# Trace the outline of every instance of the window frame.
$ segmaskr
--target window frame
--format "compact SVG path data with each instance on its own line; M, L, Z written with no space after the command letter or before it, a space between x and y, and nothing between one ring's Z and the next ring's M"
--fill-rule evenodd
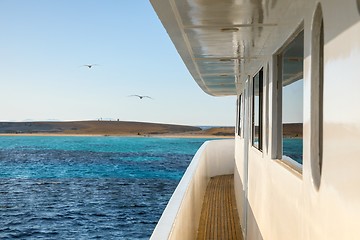
M254 76L252 79L252 123L251 127L252 135L251 140L252 146L260 151L264 150L263 149L263 101L264 100L263 95L263 80L264 82L263 75L263 68L261 68ZM255 141L256 132L255 119L255 88L256 86L255 81L257 77L259 81L258 85L259 89L258 88L259 93L258 110L258 118L259 122L258 131L258 142L256 146Z
M297 38L301 34L305 34L304 23L303 21L278 51L273 56L274 72L275 84L273 87L275 94L272 99L275 100L272 111L276 113L276 116L273 116L273 122L272 126L274 127L273 132L271 154L272 159L280 160L297 172L301 175L302 173L303 165L291 158L285 158L283 154L283 112L283 71L284 67L283 60L285 54L289 47ZM302 78L304 82L304 64L303 66L302 73ZM305 38L303 38L303 46L305 52ZM304 145L301 151L304 152ZM301 157L304 159L304 156Z
M243 107L242 98L243 100L242 94L239 94L237 100L237 132L236 130L237 136L242 137L242 117L243 119L242 112L242 105Z

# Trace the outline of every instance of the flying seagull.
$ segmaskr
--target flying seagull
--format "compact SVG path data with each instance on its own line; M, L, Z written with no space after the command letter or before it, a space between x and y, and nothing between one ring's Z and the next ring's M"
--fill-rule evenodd
M94 67L92 66L96 66L99 64L84 64L83 66L90 68Z
M143 95L131 95L128 97L133 97L131 96L135 97L139 97L139 99L147 98L152 99L154 99L152 97Z

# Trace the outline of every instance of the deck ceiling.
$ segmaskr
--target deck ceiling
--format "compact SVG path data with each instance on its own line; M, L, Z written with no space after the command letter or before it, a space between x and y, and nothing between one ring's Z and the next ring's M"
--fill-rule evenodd
M259 69L264 60L273 54L276 39L272 36L278 25L279 17L288 8L288 4L278 3L282 0L265 1L257 0L150 0L153 6L179 53L196 82L206 93L216 96L235 95L242 89L247 76L251 75Z

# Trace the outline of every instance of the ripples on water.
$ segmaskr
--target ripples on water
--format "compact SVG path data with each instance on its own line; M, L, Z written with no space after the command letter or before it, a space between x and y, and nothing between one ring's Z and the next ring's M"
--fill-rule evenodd
M196 151L206 139L170 139L102 137L0 137L0 239L145 239L149 238L168 201Z

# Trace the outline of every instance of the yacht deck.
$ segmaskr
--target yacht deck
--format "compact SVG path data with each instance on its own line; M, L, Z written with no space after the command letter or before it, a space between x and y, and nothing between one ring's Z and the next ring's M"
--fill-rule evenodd
M240 222L237 210L234 189L234 175L223 175L221 176L212 177L208 183L201 212L199 227L197 235L197 240L210 239L219 239L223 240L230 239L235 239L242 240Z

